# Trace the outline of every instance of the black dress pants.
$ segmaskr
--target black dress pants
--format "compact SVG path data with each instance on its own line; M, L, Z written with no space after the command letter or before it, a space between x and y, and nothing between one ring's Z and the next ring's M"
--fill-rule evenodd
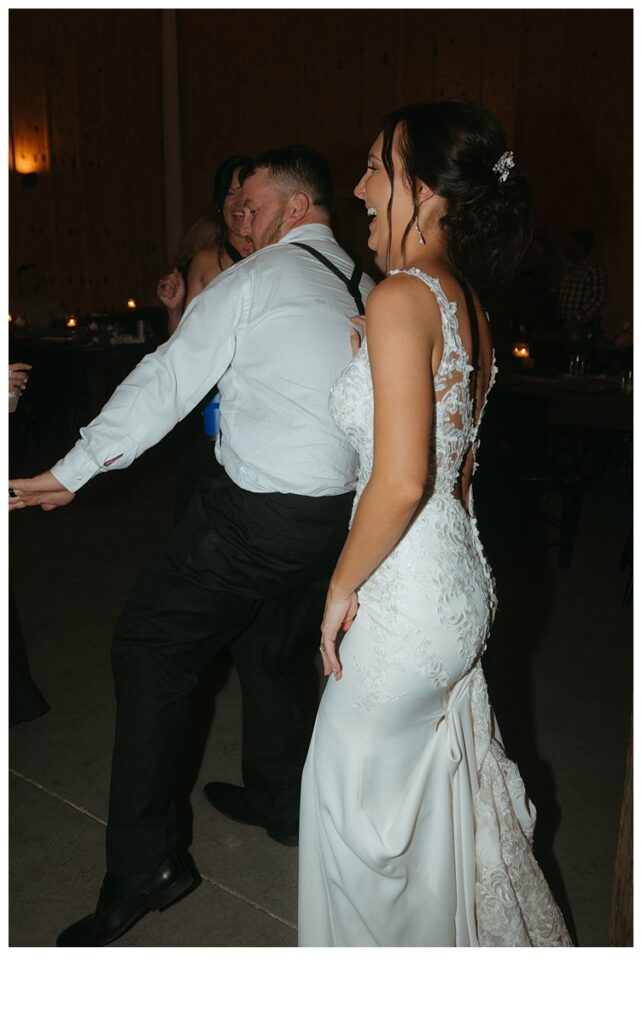
M248 802L276 824L297 822L301 774L309 741L310 667L318 641L327 584L346 537L353 494L315 498L283 494L261 494L242 490L225 477L200 481L187 512L139 578L116 625L112 648L117 710L107 834L107 869L116 874L152 871L178 842L174 796L181 768L182 743L190 696L200 671L217 651L231 644L241 683L243 702L243 772Z

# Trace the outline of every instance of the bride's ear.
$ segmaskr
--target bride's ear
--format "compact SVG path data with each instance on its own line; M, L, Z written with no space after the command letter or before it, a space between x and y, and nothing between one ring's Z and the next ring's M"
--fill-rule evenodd
M435 194L425 182L418 180L416 189L415 198L416 205L419 206L434 196Z

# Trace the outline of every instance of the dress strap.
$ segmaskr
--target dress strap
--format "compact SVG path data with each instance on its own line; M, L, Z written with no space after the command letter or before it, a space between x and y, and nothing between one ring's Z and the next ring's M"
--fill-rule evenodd
M238 250L226 239L224 246L226 252L228 256L232 261L233 264L240 262L243 258Z
M412 267L390 270L389 276L404 274L419 278L431 290L436 300L441 314L444 343L444 358L446 353L455 351L459 353L462 360L467 362L468 358L459 337L459 329L456 314L458 306L456 302L450 302L444 292L439 279L431 276L418 268Z
M479 357L480 339L478 322L471 291L466 281L460 277L459 282L462 288L465 298L470 325L472 341L472 364L473 370L471 376L472 408L472 416L475 421L477 393L477 380L479 364Z

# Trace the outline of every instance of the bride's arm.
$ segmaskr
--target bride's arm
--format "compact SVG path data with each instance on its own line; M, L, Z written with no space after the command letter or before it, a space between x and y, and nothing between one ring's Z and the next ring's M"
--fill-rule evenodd
M432 350L435 338L441 336L441 322L436 302L423 283L407 275L398 275L383 282L370 293L366 307L368 347L374 390L374 458L372 475L360 499L351 530L330 582L322 628L324 669L341 677L341 665L336 655L335 640L339 629L348 629L357 611L356 590L382 562L401 538L423 497L429 469L430 433L433 408Z

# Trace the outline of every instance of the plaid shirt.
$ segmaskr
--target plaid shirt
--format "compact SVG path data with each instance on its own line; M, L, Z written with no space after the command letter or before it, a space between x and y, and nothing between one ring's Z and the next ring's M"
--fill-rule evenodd
M607 279L606 270L589 257L566 272L561 283L558 301L558 313L563 323L576 322L585 324L597 318L605 305L607 294Z

